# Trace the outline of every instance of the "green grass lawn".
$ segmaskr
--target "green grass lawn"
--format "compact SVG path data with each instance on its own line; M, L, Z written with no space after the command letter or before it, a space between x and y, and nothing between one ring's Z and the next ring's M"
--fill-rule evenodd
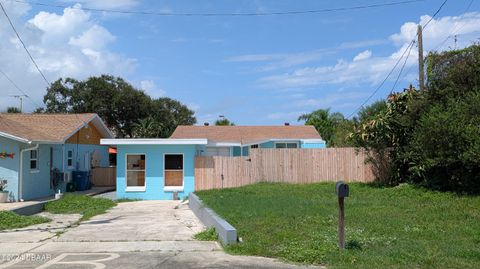
M243 238L243 243L225 247L228 252L236 254L275 257L294 262L320 264L340 268L480 268L480 197L458 196L454 194L429 191L408 185L402 185L392 188L380 188L364 184L350 184L350 197L346 198L345 207L346 241L349 248L340 252L337 247L338 204L333 183L326 183L302 185L274 184L263 183L239 188L203 191L197 193L205 203L237 228L239 236Z
M211 227L213 228L208 228L207 230L200 232L194 235L194 239L201 241L217 241L218 239L218 235L215 229L215 228Z
M46 204L44 210L51 213L58 214L83 214L81 221L87 220L96 215L103 214L109 209L115 206L117 204L113 201L108 199L102 198L94 198L89 196L83 195L67 194L61 199L49 202Z
M0 211L0 230L13 229L17 228L21 228L32 225L38 224L45 223L50 221L50 219L44 217L36 216L25 216L19 215L10 211Z

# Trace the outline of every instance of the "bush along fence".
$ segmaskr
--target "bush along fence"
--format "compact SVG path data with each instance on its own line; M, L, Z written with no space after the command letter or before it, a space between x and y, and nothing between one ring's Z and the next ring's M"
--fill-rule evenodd
M375 179L371 165L364 163L368 155L363 151L358 151L354 148L329 148L323 149L251 149L249 157L195 157L195 190L203 190L220 188L237 187L262 182L307 183L324 182L342 180L346 182L371 182Z

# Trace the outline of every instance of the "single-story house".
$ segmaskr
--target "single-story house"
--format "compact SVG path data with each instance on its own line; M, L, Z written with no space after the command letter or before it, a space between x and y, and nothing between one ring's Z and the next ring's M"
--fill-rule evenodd
M249 148L326 148L326 143L314 127L304 125L300 126L287 125L283 126L178 126L170 138L181 139L203 138L208 140L208 144L199 146L197 155L202 156L249 156Z
M189 193L194 191L195 179L195 169L194 165L196 156L248 156L249 148L282 148L286 150L293 148L325 148L325 143L313 126L179 126L170 138L164 139L102 139L100 144L113 146L117 147L117 198L124 198L153 200L172 199L175 192L179 198L186 197Z
M72 171L89 171L93 165L107 167L109 163L108 146L100 146L100 139L114 137L102 120L95 114L32 114L0 113L0 179L6 179L8 185L6 189L9 193L9 201L29 200L49 196L60 190L65 191L66 182L71 181Z

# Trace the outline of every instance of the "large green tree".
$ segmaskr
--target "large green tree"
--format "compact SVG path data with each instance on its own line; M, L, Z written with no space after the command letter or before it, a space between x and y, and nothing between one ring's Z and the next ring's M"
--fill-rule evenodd
M335 137L336 131L339 126L347 120L343 116L340 112L331 113L329 108L327 109L319 109L312 112L299 116L298 121L305 121L305 125L313 125L327 143L328 146L334 146Z
M120 77L116 77L108 75L103 75L98 77L91 77L85 80L81 81L72 78L58 79L47 89L47 93L44 97L45 110L36 112L59 113L97 113L106 123L113 132L119 137L134 137L134 130L140 122L140 120L151 117L157 122L161 122L163 131L159 133L158 137L168 137L178 124L192 124L196 122L193 112L184 105L177 101L167 98L153 99L142 91L137 89Z
M173 99L164 97L152 100L152 106L151 110L150 115L156 123L157 128L161 128L161 130L158 137L162 137L165 138L171 135L178 125L192 125L196 123L196 119L194 116L194 112L184 105L178 101Z

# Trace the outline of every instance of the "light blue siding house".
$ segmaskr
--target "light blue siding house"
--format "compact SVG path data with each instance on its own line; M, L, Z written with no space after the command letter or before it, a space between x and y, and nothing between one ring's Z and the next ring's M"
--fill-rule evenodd
M194 191L194 160L198 146L207 145L207 139L102 139L101 143L105 145L117 146L117 179L116 186L118 199L123 198L153 200L169 200L173 199L174 192L180 198L187 197L189 193Z
M170 138L205 138L209 140L207 145L198 147L198 155L205 156L248 156L250 148L326 148L326 143L313 126L295 126L291 125L279 126L210 126L178 126Z
M66 183L71 181L71 171L88 171L95 166L105 167L109 165L108 152L108 147L100 145L100 139L114 137L99 117L95 114L1 114L0 116L0 179L6 179L7 181L10 201L30 200L50 196L59 190L64 192Z
M179 126L170 138L166 139L102 139L101 144L117 147L117 180L116 184L117 198L143 199L150 200L161 200L186 197L189 193L194 191L195 181L195 156L248 156L250 148L281 148L287 150L294 148L325 148L325 143L313 126Z

